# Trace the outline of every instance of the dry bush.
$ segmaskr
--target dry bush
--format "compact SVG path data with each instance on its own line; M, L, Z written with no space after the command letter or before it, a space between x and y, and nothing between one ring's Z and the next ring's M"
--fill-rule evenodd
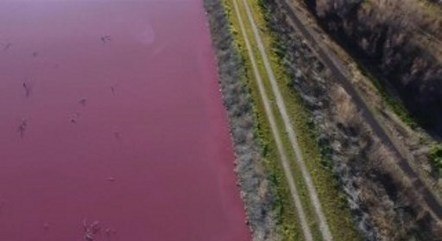
M375 137L349 96L343 88L339 87L333 79L321 65L308 48L302 44L302 36L287 25L284 14L284 10L278 7L276 1L266 1L269 8L277 8L272 10L271 27L279 36L283 48L284 63L293 77L291 85L300 95L306 106L311 112L313 121L318 129L318 144L324 148L324 155L331 160L331 164L338 180L347 196L349 206L354 214L355 222L368 241L383 240L387 241L406 240L437 240L437 225L428 219L428 213L421 207L422 203L408 179L404 179L404 175L395 163L396 159L389 149ZM323 3L323 8L335 9L337 4L356 2L340 0L316 0L317 8ZM397 41L404 41L406 36L397 35Z
M385 23L391 24L404 31L406 35L411 36L416 43L429 50L431 45L431 53L437 58L442 61L442 34L442 13L441 9L435 8L431 8L421 3L421 1L411 0L370 0L365 2L365 6L366 11L370 11L370 14L376 16L374 23L376 24Z
M228 112L231 130L236 157L236 165L235 169L239 180L238 184L241 188L241 195L246 207L247 221L252 232L254 240L259 241L269 241L280 240L277 231L277 222L274 213L274 191L269 184L269 175L264 166L263 150L255 133L256 117L252 107L253 103L244 80L245 69L240 55L234 42L229 24L224 7L221 0L205 0L205 5L209 18L213 43L215 47L218 62L221 88L225 106Z
M334 103L334 121L343 134L348 135L347 129L351 129L353 134L353 143L346 147L339 143L339 153L350 160L347 164L357 177L353 180L358 189L359 205L365 209L376 228L379 240L389 241L421 236L425 237L430 236L434 237L440 227L430 217L424 206L421 197L413 187L412 183L398 166L396 156L372 133L349 96L342 87L334 86L330 92L331 103ZM344 143L347 138L339 140ZM355 153L355 148L360 151Z
M340 44L372 75L378 80L377 85L393 96L399 97L406 108L426 129L432 131L436 135L442 135L442 113L438 104L441 100L442 54L442 8L427 4L422 0L304 0L310 10L317 18L319 24ZM402 116L405 116L404 109L395 104L392 108ZM404 119L411 121L406 115Z
M331 95L332 101L333 99L336 104L336 111L338 115L337 118L340 122L349 126L357 121L358 117L358 113L355 105L351 102L351 98L348 94L342 87L338 86L337 86L331 90Z

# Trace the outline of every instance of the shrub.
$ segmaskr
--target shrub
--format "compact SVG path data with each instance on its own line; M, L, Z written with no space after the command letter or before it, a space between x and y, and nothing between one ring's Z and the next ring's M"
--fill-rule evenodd
M435 146L434 146L430 152L430 159L434 166L439 169L439 172L442 173L442 144L440 144Z

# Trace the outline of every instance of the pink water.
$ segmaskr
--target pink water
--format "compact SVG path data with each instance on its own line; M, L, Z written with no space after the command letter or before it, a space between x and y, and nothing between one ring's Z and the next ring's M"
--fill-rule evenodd
M0 241L11 241L241 241L250 239L239 191L235 184L234 160L226 117L218 87L215 63L205 14L200 0L135 1L97 0L93 1L77 0L18 0L14 1L0 1Z

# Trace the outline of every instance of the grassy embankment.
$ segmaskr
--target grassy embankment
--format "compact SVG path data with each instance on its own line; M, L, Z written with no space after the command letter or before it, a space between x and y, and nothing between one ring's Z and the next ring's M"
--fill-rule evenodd
M308 168L311 174L330 228L335 240L359 240L360 236L355 229L346 201L329 166L322 156L317 141L313 125L309 120L309 114L303 106L300 98L289 85L290 78L274 48L278 46L278 37L268 29L263 10L257 1L249 1L256 22L259 26L264 43L267 48L271 63L293 124ZM273 187L277 190L277 202L276 209L279 220L280 230L283 240L302 240L302 232L297 220L289 189L280 164L276 147L259 93L257 84L253 78L252 68L245 45L233 7L233 0L223 0L230 20L237 44L246 66L247 71L245 79L254 100L258 124L257 132L264 147L267 168L271 174ZM300 170L295 161L295 156L289 140L283 127L283 122L275 102L272 100L272 105L284 146L290 158L295 179L306 214L315 240L322 240L311 202ZM260 54L255 54L260 72L265 82L265 87L268 95L273 100L274 98ZM247 30L247 35L250 39L254 53L259 53L249 22L244 20ZM239 1L240 11L245 20L247 15L241 1Z

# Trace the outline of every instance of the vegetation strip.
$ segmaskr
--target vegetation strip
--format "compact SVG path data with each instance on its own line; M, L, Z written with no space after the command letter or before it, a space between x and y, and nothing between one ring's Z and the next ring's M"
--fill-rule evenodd
M296 134L292 127L292 122L287 112L286 106L280 91L268 57L260 35L259 34L256 24L253 19L251 11L247 1L242 0L246 9L247 15L253 31L254 35L256 41L269 79L271 84L273 94L276 98L276 103L279 111L284 122L284 126L289 138L292 148L295 153L297 163L301 169L302 175L307 186L310 198L313 204L315 212L320 222L320 229L324 240L333 240L333 238L321 206L316 189L314 186L311 176L305 164L304 159L299 146ZM243 37L247 39L247 36Z
M249 1L251 8L262 35L264 46L269 50L268 54L281 91L289 114L293 121L293 127L297 133L299 143L305 158L308 162L306 164L317 190L325 214L333 236L338 240L360 240L360 236L356 231L355 221L350 214L349 204L343 196L343 192L339 186L339 180L334 176L327 156L323 156L319 146L321 143L315 133L315 127L312 126L310 109L306 108L304 101L297 91L293 91L290 83L298 79L291 75L285 61L278 53L278 47L279 35L268 28L269 21L265 6L255 1ZM300 223L285 176L277 149L258 87L255 80L252 66L245 46L245 42L238 30L240 26L238 20L235 16L233 0L223 0L227 14L231 22L231 32L235 39L236 45L242 57L245 69L244 78L237 78L237 81L245 81L253 98L254 111L257 118L256 132L262 145L266 171L270 176L270 182L271 188L274 193L274 212L277 222L277 231L282 238L269 240L303 240L302 231ZM289 151L287 155L291 165L291 171L298 189L299 196L314 240L323 240L309 195L300 168L296 165L294 152ZM263 80L265 89L270 100L270 104L273 108L277 126L283 127L284 124L277 107L274 98L271 93L271 87L263 65L263 61L258 54L255 58L255 62ZM291 144L284 128L278 129L285 150L291 150ZM244 27L248 36L253 36L252 28L246 20ZM252 37L249 41L253 53L260 53ZM242 16L246 16L245 8L240 4L239 12ZM316 80L316 76L304 76L311 81ZM305 62L306 67L313 63ZM304 67L300 66L300 70L304 71Z
M332 58L327 55L328 51L324 50L324 46L323 46L317 42L314 36L302 22L296 14L296 9L289 5L286 0L281 0L280 3L287 9L288 16L292 21L294 29L295 28L308 40L307 45L310 41L311 48L318 56L324 64L326 66L333 72L333 74L339 82L352 97L357 106L362 110L362 114L378 137L388 146L389 146L394 153L401 160L397 164L406 175L412 180L416 190L419 190L428 207L431 211L433 217L440 220L442 217L442 208L437 199L427 187L425 183L421 180L419 176L413 169L396 146L377 119L361 96L358 93L356 89L352 86L351 82L332 61Z
M235 10L246 46L250 61L251 61L255 78L257 82L261 96L271 128L281 160L282 165L291 191L293 200L298 213L302 228L304 236L306 241L312 241L313 239L304 211L294 179L293 174L292 176L290 165L279 134L275 119L273 115L272 107L269 105L270 101L265 91L265 88L255 60L255 58L245 30L244 24L240 13L238 9L238 4L236 0L233 1Z

